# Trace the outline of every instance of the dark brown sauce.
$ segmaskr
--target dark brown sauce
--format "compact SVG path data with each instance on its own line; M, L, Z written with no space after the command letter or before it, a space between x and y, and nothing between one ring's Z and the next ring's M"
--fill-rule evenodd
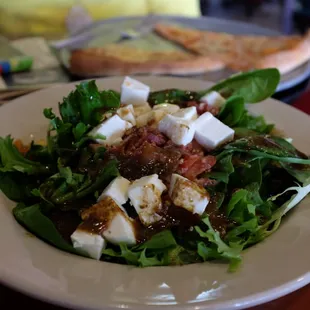
M91 218L87 220L82 222L79 226L79 229L93 234L100 234L105 228L108 222L108 220L104 221L98 221L98 220L94 218Z
M192 213L183 208L173 205L168 195L167 194L163 196L163 209L161 213L162 219L158 222L145 228L137 216L133 222L136 238L138 243L142 243L148 240L154 235L166 229L174 229L175 233L181 236L188 231L194 226L198 225L201 220L200 216ZM71 211L54 210L47 215L52 221L58 231L66 241L70 243L70 235L78 228L96 234L100 234L110 222L108 207L102 206L105 210L101 212L99 208L94 211L83 221L77 211L69 210ZM213 228L220 233L221 237L225 236L227 230L232 223L227 218L223 212L217 209L216 197L214 196L208 205L206 210ZM85 201L83 203L83 208L94 206L93 204L87 205Z
M58 209L59 210L54 210L45 215L49 216L48 217L53 223L55 227L60 234L64 239L66 241L71 244L71 240L70 237L72 234L76 229L81 222L81 218L80 217L76 211L62 211Z
M130 180L140 179L141 177L153 174L158 174L162 178L171 175L176 169L179 163L179 160L181 156L180 152L173 149L163 149L159 147L152 145L146 142L141 149L141 153L126 155L118 154L116 157L118 161L118 168L122 176Z
M228 219L224 212L224 210L218 209L218 205L217 201L219 197L216 194L212 196L210 201L205 211L209 218L211 224L214 229L219 232L220 236L223 237L226 235L227 231L229 228L233 223L232 221Z

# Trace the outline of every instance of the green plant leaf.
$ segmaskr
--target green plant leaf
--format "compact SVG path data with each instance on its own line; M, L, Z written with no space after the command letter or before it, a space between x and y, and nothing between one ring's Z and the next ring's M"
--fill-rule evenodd
M233 96L239 96L243 98L246 103L254 103L259 102L273 95L279 83L280 79L280 73L278 69L274 68L270 68L266 69L256 70L250 72L240 73L234 75L218 83L210 88L199 93L201 97L207 93L211 91L217 91L221 93L226 98Z
M50 169L48 166L40 164L39 162L35 162L28 159L23 156L17 149L13 144L13 139L9 136L4 138L0 137L0 156L1 160L0 171L5 172L10 172L17 171L28 174L50 174Z
M76 251L71 244L68 243L64 240L55 227L52 221L42 213L40 204L36 204L31 206L27 206L21 203L16 206L13 210L13 214L17 221L36 236L41 239L49 243L62 250L76 254L82 254Z

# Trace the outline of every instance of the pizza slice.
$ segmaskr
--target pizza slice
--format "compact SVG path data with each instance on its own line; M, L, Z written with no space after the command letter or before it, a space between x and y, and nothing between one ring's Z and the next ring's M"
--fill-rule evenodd
M242 71L260 68L273 67L277 67L281 73L285 73L294 69L310 59L310 32L304 36L267 36L245 35L235 35L226 33L196 30L174 25L164 24L156 24L155 29L156 33L169 40L178 43L186 49L200 55L208 56L213 59L221 61L228 67L237 71Z
M189 75L198 74L222 69L225 65L219 60L215 60L206 55L199 55L188 52L178 51L151 51L127 46L117 45L110 45L105 47L93 48L89 48L72 51L70 61L70 71L74 74L85 77L93 76L114 75L147 74L162 74Z

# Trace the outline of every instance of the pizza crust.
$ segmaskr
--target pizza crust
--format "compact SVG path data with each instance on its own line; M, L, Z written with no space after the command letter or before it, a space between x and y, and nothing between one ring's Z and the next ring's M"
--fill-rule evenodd
M198 55L208 56L213 59L223 62L225 66L236 71L246 71L255 69L275 67L283 74L288 73L304 63L310 60L310 32L304 37L298 35L290 36L280 36L272 37L268 36L242 35L234 35L226 33L197 30L168 24L157 24L154 30L160 35L169 40L177 43Z
M297 68L297 67L310 60L310 32L309 30L304 39L300 42L293 48L289 50L286 50L274 53L264 57L255 64L256 69L262 68L266 68L275 67L283 74L287 73Z
M184 75L199 74L211 71L215 71L224 68L224 64L220 61L214 60L206 56L199 56L183 52L158 52L126 47L124 47L120 46L110 46L99 48L91 48L72 51L70 61L70 72L78 76L89 77L117 75L144 74L165 74Z

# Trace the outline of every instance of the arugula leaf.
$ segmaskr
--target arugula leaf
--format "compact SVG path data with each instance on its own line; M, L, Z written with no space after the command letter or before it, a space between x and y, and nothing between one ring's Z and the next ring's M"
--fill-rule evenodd
M200 97L204 96L207 93L213 91L218 91L227 98L231 96L239 96L243 98L246 103L254 103L259 102L273 95L279 83L280 79L280 74L277 68L269 68L267 69L256 70L244 73L239 73L232 76L220 82L208 89L203 91L199 92Z
M250 184L252 183L256 183L260 185L261 185L263 176L262 175L262 170L264 166L268 160L264 159L256 158L258 159L249 158L246 160L245 158L245 161L243 165L239 166L237 164L235 165L235 169L233 174L231 174L230 181L230 187L241 188L245 187Z
M232 163L232 154L228 154L228 155L220 159L212 169L212 171L206 174L206 177L208 177L215 180L223 182L227 184L229 181L229 177L234 171L234 167Z
M59 109L63 122L72 124L74 126L81 122L87 125L95 126L99 124L101 120L102 111L98 111L103 109L108 110L112 108L118 108L120 104L119 98L116 96L115 92L109 90L100 92L99 91L94 80L83 82L77 85L75 91L72 91L68 96L64 98L62 103L59 104Z
M56 116L53 112L52 109L53 108L45 108L43 111L44 116L48 119L52 119L51 120L57 117Z
M230 261L230 265L229 270L234 272L241 262L241 256L240 256L242 249L242 247L237 245L232 246L228 246L221 238L219 232L215 231L210 222L209 218L205 217L202 221L203 221L203 223L207 225L207 230L205 233L199 226L195 226L195 229L197 233L198 233L200 237L205 238L212 244L213 244L217 247L217 251L219 255L219 257L227 259ZM207 257L206 253L202 254L202 249L199 250L201 251L197 253L203 257L201 258Z
M245 138L241 138L234 141L224 146L224 150L217 155L217 161L229 154L236 152L242 153L246 153L253 156L253 159L258 158L262 158L271 159L279 162L283 162L310 165L310 159L302 158L298 157L297 153L292 151L291 149L287 148L282 145L278 144L271 136L264 136L261 135L257 136L252 136Z
M167 259L166 264L169 265L182 265L200 262L201 260L200 256L199 255L196 250L188 249L180 245L178 245L168 250L167 255Z
M239 191L234 192L227 206L226 211L228 216L237 223L241 224L250 219L256 216L256 212L258 207L264 204L259 192L260 186L256 183L251 183L246 188L238 190Z
M286 171L300 182L303 184L307 184L310 183L310 165L296 164L291 164L283 163L282 161L281 165Z
M30 206L20 203L13 210L13 214L17 221L36 236L41 239L51 244L60 249L71 253L78 254L83 254L75 250L72 245L66 242L59 233L50 219L43 214L41 210L42 206L37 204Z
M246 153L251 155L255 158L262 158L271 159L279 162L283 162L297 164L302 164L309 165L310 163L310 159L305 159L293 157L287 157L277 156L261 151L252 150L248 150L236 148L231 148L219 154L217 158L220 159L228 154L230 154L234 152Z
M38 185L39 179L34 176L29 176L19 172L4 172L6 173L0 172L0 190L11 200L19 202L23 201L25 202L31 201L33 197L32 192Z
M159 266L163 266L165 263L164 257L160 258L158 254L154 254L147 256L146 254L147 250L145 249L144 249L141 254L139 258L139 263L141 266L142 267Z
M50 203L55 204L64 204L65 202L78 200L85 197L89 195L94 195L97 190L101 190L114 178L119 174L115 161L110 161L100 171L95 179L93 179L88 175L83 174L73 173L69 167L61 168L61 171L47 179L45 182L40 185L40 192L42 199Z
M195 100L199 100L201 96L196 92L177 89L168 89L160 91L152 92L149 94L148 101L150 105L154 105L163 103L180 104L180 103Z
M0 156L1 160L0 171L5 172L10 172L17 171L31 175L32 174L46 174L50 173L50 169L48 166L40 164L39 162L35 162L25 158L16 148L13 143L13 139L9 136L5 138L0 137Z
M251 136L255 136L260 135L260 132L258 131L252 130L254 129L249 129L245 127L234 127L235 134L235 138L237 139L244 138Z
M170 230L166 230L156 234L149 240L139 245L129 248L125 244L120 244L118 252L111 248L103 249L103 255L108 256L120 258L124 259L128 263L134 265L143 267L154 266L161 266L169 264L168 252L177 246L177 244Z
M242 127L264 134L262 133L268 134L273 130L274 126L274 124L267 124L263 116L262 115L258 116L256 116L252 115L247 112L246 113L245 112L237 125L238 127Z
M244 243L245 240L246 242L247 237L245 236L244 240L241 236L248 232L249 233L251 233L256 232L256 231L258 227L258 218L256 217L254 217L249 220L244 222L240 225L236 227L229 231L225 237L225 240L229 242L240 241L240 238L242 238Z
M310 184L304 184L303 186L299 186L287 188L285 191L269 198L269 201L274 201L276 200L287 192L292 191L296 191L297 193L291 196L291 198L287 201L279 208L272 214L271 218L262 225L258 227L258 228L254 234L252 234L247 242L248 245L251 245L261 241L268 237L278 229L280 225L282 219L284 215L288 213L291 209L297 206L310 192Z
M79 141L82 137L88 130L89 128L88 126L81 122L77 124L75 128L72 129L73 134L76 141Z
M136 247L137 250L146 249L160 249L172 247L176 246L177 244L173 235L170 230L165 230L163 231L158 233L154 235L151 239Z
M230 214L236 206L237 204L246 199L248 192L248 191L244 189L239 189L241 190L236 191L232 196L227 207L227 212L226 210L228 217Z
M130 249L124 244L120 244L121 253L120 257L122 257L129 263L134 265L138 265L139 264L139 260L141 253L136 253L134 252Z

